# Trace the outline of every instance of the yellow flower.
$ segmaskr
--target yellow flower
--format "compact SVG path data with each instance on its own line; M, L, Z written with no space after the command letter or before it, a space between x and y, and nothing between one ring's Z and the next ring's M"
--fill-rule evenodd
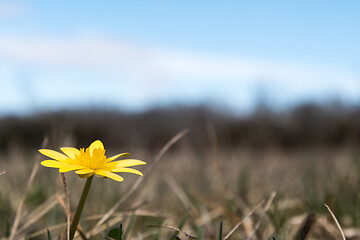
M49 149L40 149L39 152L48 157L49 157L55 160L45 160L41 162L42 166L54 168L59 168L59 172L75 171L80 177L89 177L95 174L103 177L107 177L120 182L125 180L114 172L122 172L133 173L142 176L143 174L137 170L128 167L147 164L144 162L139 160L131 159L113 161L120 157L128 156L131 154L125 153L119 154L106 159L104 146L100 140L95 140L86 150L82 148L79 150L75 148L67 147L60 148L66 155Z

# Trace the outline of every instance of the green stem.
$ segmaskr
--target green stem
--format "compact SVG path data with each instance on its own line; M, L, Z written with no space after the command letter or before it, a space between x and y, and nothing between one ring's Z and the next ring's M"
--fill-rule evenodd
M93 178L93 176L92 176L88 178L87 178L80 200L79 200L77 208L72 222L70 228L70 240L72 240L73 239L81 216L86 200L88 194Z

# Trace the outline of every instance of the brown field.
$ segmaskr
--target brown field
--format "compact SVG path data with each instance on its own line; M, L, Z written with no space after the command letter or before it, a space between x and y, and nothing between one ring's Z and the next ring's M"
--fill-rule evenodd
M358 192L360 180L359 126L347 118L334 121L349 127L332 139L321 141L328 138L317 131L316 139L306 139L306 131L296 139L294 132L301 131L281 125L271 130L269 121L263 121L257 116L258 125L245 125L251 120L243 120L237 126L240 135L242 131L248 137L234 136L234 120L205 117L196 117L190 114L185 120L179 121L184 125L171 123L167 126L161 114L147 122L143 119L137 124L133 118L124 128L123 135L116 140L116 133L121 132L123 125L117 125L115 116L110 123L103 123L104 115L93 118L91 122L84 122L89 132L78 126L80 122L67 122L63 119L71 119L68 112L63 118L42 116L19 123L5 119L2 124L0 179L0 236L4 239L46 239L46 228L50 231L53 239L64 236L66 225L66 197L61 176L56 170L40 166L39 162L46 158L37 153L43 139L47 136L46 147L56 150L63 146L87 147L93 140L100 138L109 149L107 153L131 152L132 157L146 161L148 165L136 167L145 173L144 177L127 174L121 174L126 179L122 183L100 178L94 179L80 224L83 234L89 239L102 239L118 229L119 224L123 223L124 239L175 239L175 232L180 239L189 239L193 236L199 239L220 239L219 231L223 240L233 230L228 239L341 239L341 231L350 239L360 239L360 210L360 196ZM79 178L73 173L65 173L66 186L72 212L76 208L85 180ZM170 146L165 144L185 127L188 131ZM94 228L99 221L118 202L118 206L100 227ZM340 230L324 205L328 205L342 226ZM20 131L15 134L8 129L20 129L23 125L32 126L27 132ZM286 146L286 136L293 141ZM315 127L322 126L320 121ZM38 123L40 128L33 127ZM32 131L39 133L32 135Z

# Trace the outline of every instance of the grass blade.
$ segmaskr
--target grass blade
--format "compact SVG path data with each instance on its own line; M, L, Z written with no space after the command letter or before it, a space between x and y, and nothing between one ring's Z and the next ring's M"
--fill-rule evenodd
M48 240L52 240L51 235L49 230L47 228L47 236Z
M218 240L222 240L222 232L223 224L221 220L219 226Z
M178 226L178 229L181 230L185 224L189 216L189 209L184 215L181 220ZM169 239L170 240L175 240L177 236L179 233L179 231L175 231L171 236Z
M297 240L305 240L312 226L315 221L315 213L309 213L306 218L301 227L298 231L298 232L295 238Z
M135 214L131 214L133 215L131 216L128 224L124 234L123 236L123 240L126 240L134 223L135 218Z
M37 173L39 164L38 165L38 160L37 158L34 162L33 168L32 169L31 174L27 183L26 189L19 203L16 211L15 218L10 235L9 240L13 240L15 238L17 231L19 225L22 218L22 212L23 208L26 198L27 194L29 191L35 177Z
M327 208L327 209L331 215L336 225L339 230L339 231L341 234L343 240L346 240L346 238L341 226L338 221L334 214L331 210L329 206L326 204L323 205Z
M122 240L123 238L123 223L121 222L119 226L119 229L118 236L117 240Z
M245 216L245 218L238 223L224 238L224 240L230 239L228 238L237 230L239 226L243 224L255 211L256 210L260 207L262 206L265 201L264 200L262 201L252 210Z

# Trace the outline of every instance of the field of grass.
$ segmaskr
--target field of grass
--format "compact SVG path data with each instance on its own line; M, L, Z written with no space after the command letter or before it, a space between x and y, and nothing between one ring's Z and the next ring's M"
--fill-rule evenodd
M109 179L94 178L80 224L83 235L79 234L78 239L105 239L107 235L115 239L121 222L123 233L122 239L205 239L342 239L341 233L324 204L328 205L338 220L347 239L360 239L360 194L360 152L358 147L331 148L327 147L310 147L286 150L279 148L258 148L235 147L227 148L219 147L215 136L209 139L209 147L204 151L199 151L187 140L190 135L185 135L167 146L149 151L141 147L131 149L132 157L146 161L147 165L136 167L146 174L142 177L124 173L125 181L120 183ZM65 236L67 195L69 199L71 211L74 211L86 180L78 178L75 173L64 173L68 193L64 195L64 186L62 176L56 170L40 166L39 161L46 159L35 150L31 151L14 146L0 158L0 239L46 239L48 229L53 239L60 239ZM71 145L71 138L65 138L55 151L60 147ZM129 150L112 149L107 153L116 153Z

